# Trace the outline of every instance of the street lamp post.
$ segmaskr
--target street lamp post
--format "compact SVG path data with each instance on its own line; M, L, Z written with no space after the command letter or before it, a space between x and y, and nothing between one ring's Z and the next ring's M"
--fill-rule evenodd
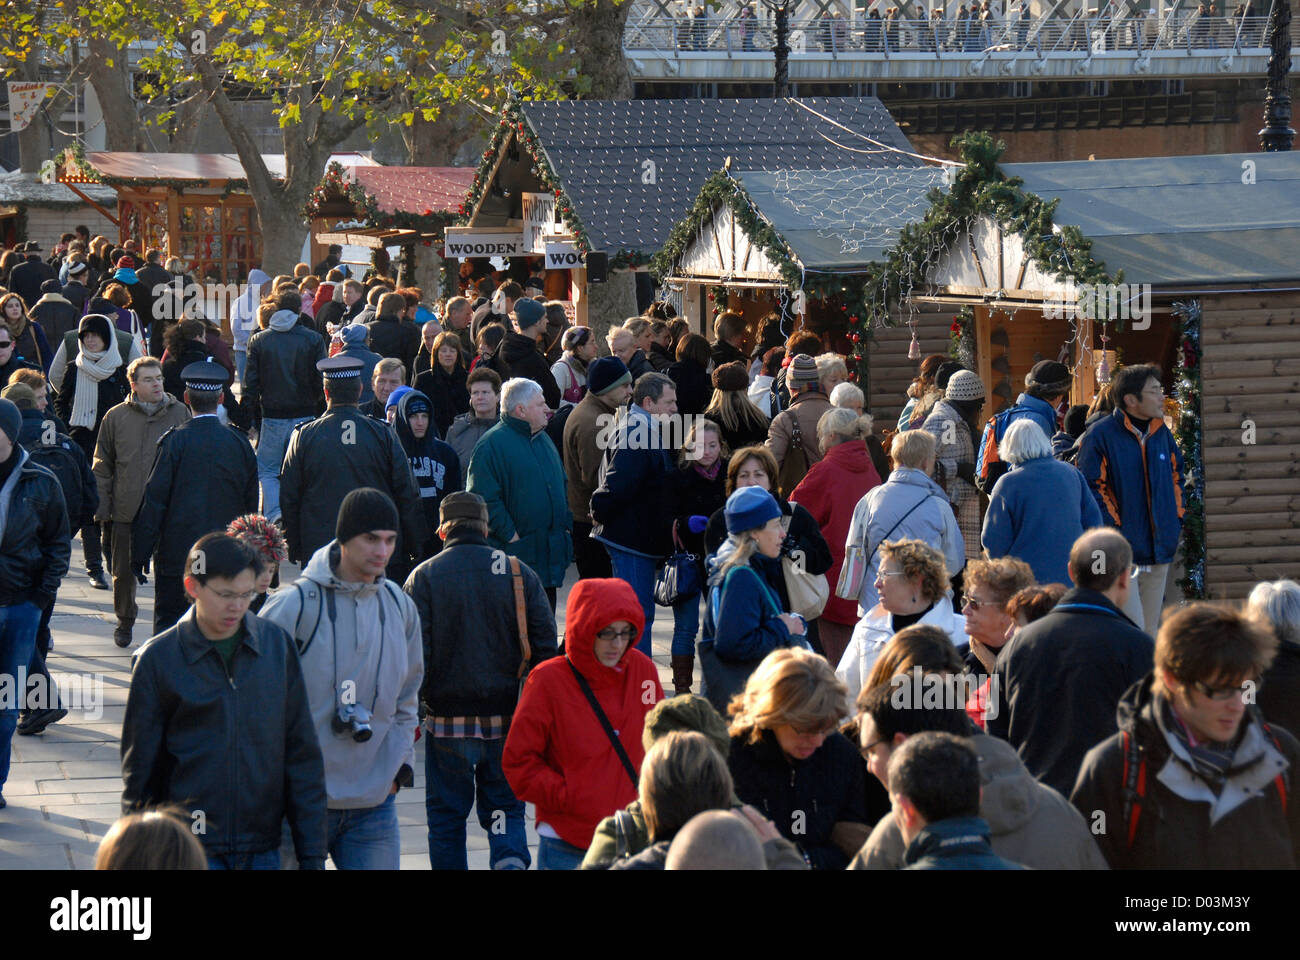
M775 16L775 41L773 49L775 60L774 87L774 97L778 99L789 97L788 66L788 58L790 50L788 45L789 17L799 0L764 0L765 5Z
M1259 132L1261 149L1266 152L1290 151L1296 134L1290 125L1292 115L1289 82L1291 42L1289 33L1291 17L1290 0L1273 0L1267 27L1267 42L1271 52L1268 61L1264 118L1266 124Z

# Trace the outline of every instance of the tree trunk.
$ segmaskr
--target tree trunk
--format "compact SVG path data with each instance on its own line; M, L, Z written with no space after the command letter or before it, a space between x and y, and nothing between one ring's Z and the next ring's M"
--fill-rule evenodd
M625 24L631 8L630 0L592 0L579 6L569 16L567 37L578 55L578 73L592 82L587 96L593 99L623 100L632 98L633 86L622 47Z
M22 173L37 174L45 161L52 159L55 152L63 147L71 139L58 131L58 119L71 102L70 84L64 87L53 97L45 99L37 109L27 127L18 133L19 143L20 169ZM38 81L40 65L36 57L32 57L23 62L20 72L23 80Z
M128 50L113 47L108 40L86 30L88 59L92 66L89 72L89 80L99 101L104 121L106 151L142 152L153 150L140 115L141 109L132 95L131 78L128 66ZM110 59L114 66L107 66Z
M413 166L455 166L457 153L472 138L484 136L486 129L485 123L473 108L459 104L446 104L434 121L425 121L417 110L412 127L402 127L403 138L408 150L407 162Z
M612 325L621 325L624 319L638 315L634 274L627 270L611 270L605 283L588 285L588 325L600 345L602 355L609 353L605 346L607 333Z

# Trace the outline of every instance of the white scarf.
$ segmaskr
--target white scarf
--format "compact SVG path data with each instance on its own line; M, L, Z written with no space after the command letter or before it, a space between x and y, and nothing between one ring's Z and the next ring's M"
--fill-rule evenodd
M91 352L81 347L75 360L77 379L72 412L68 426L94 430L97 418L98 396L98 384L113 374L122 364L115 330L110 329L109 343L105 351Z

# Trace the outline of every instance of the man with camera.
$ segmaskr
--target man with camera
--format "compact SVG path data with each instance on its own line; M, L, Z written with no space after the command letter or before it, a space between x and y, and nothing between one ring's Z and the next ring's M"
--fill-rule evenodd
M415 603L383 574L396 545L399 523L397 509L390 497L373 487L350 491L339 508L335 539L315 552L295 583L270 595L259 616L278 624L294 636L301 660L312 718L324 758L328 814L327 848L338 869L398 869L400 848L395 796L401 786L413 785L418 692L423 678L422 632Z

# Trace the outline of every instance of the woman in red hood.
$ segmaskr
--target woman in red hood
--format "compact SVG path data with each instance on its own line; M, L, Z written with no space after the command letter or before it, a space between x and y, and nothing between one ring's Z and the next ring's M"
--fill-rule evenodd
M620 579L585 579L574 585L566 604L565 657L547 661L530 672L510 727L503 753L503 770L518 800L535 804L539 838L538 869L578 869L598 822L637 798L639 770L644 754L642 739L644 718L664 695L652 660L634 648L644 624L644 612L631 586ZM595 700L623 751L621 757L587 693Z

